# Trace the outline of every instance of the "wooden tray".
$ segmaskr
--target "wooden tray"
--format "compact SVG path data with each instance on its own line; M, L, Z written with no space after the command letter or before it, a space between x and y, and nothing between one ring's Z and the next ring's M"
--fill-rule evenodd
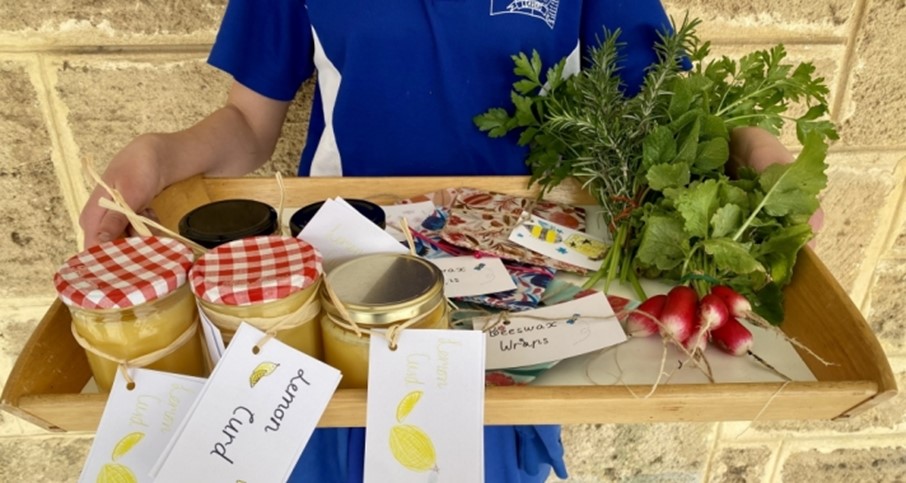
M646 394L650 386L489 387L486 392L485 422L489 424L598 423L636 423L640 422L808 419L835 419L851 417L892 397L897 391L894 376L879 343L855 306L814 253L807 248L799 257L792 283L786 288L787 306L783 330L837 365L825 366L802 355L818 381L783 383L734 383L661 385L649 399L636 399L630 392ZM81 392L91 377L85 354L71 337L69 312L58 299L49 309L24 348L3 391L0 408L52 431L93 431L97 427L107 396ZM432 178L287 178L285 206L300 206L334 196L376 199L413 196L448 187L465 186L523 195L538 194L527 187L527 177L487 177L465 178L438 177ZM240 197L257 199L277 207L280 198L278 185L274 179L192 179L166 189L153 204L163 223L172 228L185 213L196 206L214 200ZM320 422L321 426L364 426L366 391L344 389L337 391ZM576 204L592 204L590 197L575 185L564 185L548 195L547 199Z

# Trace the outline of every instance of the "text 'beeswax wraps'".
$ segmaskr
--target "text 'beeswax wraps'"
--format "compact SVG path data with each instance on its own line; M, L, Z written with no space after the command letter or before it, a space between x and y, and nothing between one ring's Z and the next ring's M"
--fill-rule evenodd
M496 316L473 320L473 326L477 329L483 329L487 340L487 368L492 369L513 368L560 360L612 346L626 341L627 337L605 295L599 291L591 295L567 302L538 309L511 314L504 320Z
M177 431L181 422L190 409L205 383L205 379L137 368L129 370L133 385L127 382L121 371L117 372L93 443L79 480L84 483L97 481L152 482L149 471Z
M484 388L484 337L479 331L403 330L394 350L380 332L372 334L370 348L365 465L365 483L482 482L484 467L483 450Z
M155 481L169 483L211 481L285 481L302 452L335 390L341 377L339 371L274 339L258 346L265 334L244 322L233 338L175 437L156 466Z

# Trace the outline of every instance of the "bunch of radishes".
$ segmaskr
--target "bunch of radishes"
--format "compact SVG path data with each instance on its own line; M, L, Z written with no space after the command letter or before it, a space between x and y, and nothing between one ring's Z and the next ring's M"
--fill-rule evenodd
M701 353L709 340L730 355L739 356L751 354L753 340L751 332L736 319L754 319L751 305L747 299L728 286L722 285L713 286L708 293L700 298L694 289L685 285L677 285L666 294L655 295L647 299L626 317L626 330L633 337L644 337L659 334L666 339L680 345L691 355Z

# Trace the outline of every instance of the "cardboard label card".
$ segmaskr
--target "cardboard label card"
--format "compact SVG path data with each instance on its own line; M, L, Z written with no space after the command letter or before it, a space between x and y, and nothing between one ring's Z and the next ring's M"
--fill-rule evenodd
M554 259L590 270L598 270L603 259L609 246L605 241L587 234L543 219L532 214L529 219L519 224L510 234L509 240L519 245Z
M135 384L132 389L127 389L127 383L120 370L117 373L93 443L79 480L80 482L117 481L150 482L149 471L171 439L205 383L204 379L138 368L129 372Z
M168 483L208 481L236 481L259 482L285 481L301 454L338 384L341 376L339 371L274 339L267 342L255 353L256 344L262 339L263 333L247 324L242 323L190 412L155 467L155 481Z
M604 293L598 293L568 302L539 309L509 314L509 320L498 324L483 334L487 337L487 369L505 369L559 360L587 353L624 342L627 338ZM475 329L481 329L497 318L483 318L473 321Z
M465 256L454 257L431 259L427 260L440 269L444 275L444 294L448 297L460 297L480 295L502 292L517 289L516 285L500 258Z
M199 303L198 311L206 347L212 364L216 365L222 356L225 350L225 345L221 331L205 314Z
M478 331L419 330L403 330L395 350L390 350L388 341L374 332L371 336L364 478L365 483L380 483L439 482L443 483L482 482L484 467L483 446L484 378L484 336Z
M420 227L423 221L434 213L437 207L430 201L419 202L395 205L382 206L386 219L387 232L398 241L406 241L405 235L401 230L401 219L405 218L409 227L416 229Z
M302 239L314 246L322 254L324 270L328 271L334 267L350 259L364 255L376 253L408 253L408 249L341 199L328 199L299 234L298 238Z

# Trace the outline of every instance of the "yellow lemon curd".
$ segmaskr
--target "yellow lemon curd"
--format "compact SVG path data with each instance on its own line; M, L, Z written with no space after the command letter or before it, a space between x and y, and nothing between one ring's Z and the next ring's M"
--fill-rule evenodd
M313 283L307 287L278 300L246 305L229 305L199 300L205 314L221 331L225 343L229 342L238 327L236 320L242 320L259 329L265 331L272 327L285 317L296 312L315 295L319 283ZM317 313L297 326L278 330L275 338L292 347L318 359L322 359L323 355L320 326L316 321Z
M77 307L69 307L77 333L94 347L112 356L123 359L133 359L164 348L171 344L193 324L197 324L195 299L188 285L184 284L171 293L156 300L125 309L85 309ZM199 327L194 336L170 354L145 367L150 369L196 376L206 376L205 359L201 342L201 331ZM89 364L99 389L106 392L110 390L118 367L117 363L86 351Z

